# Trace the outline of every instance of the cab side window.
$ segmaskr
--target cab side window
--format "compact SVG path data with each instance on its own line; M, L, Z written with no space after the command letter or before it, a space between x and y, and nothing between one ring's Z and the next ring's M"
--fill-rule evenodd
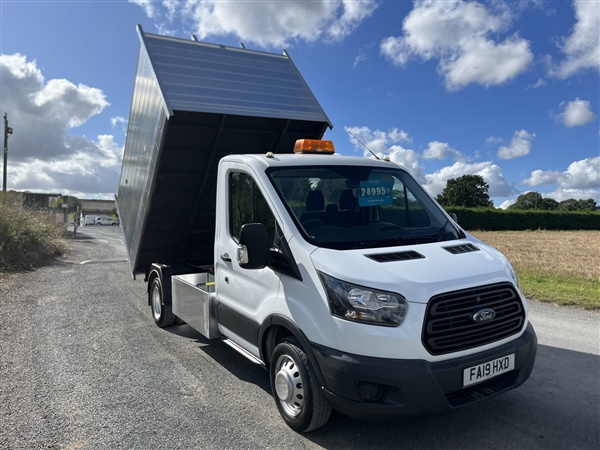
M275 232L276 222L273 214L258 187L250 175L242 172L231 172L229 178L229 202L230 232L235 241L239 242L240 232L242 225L249 223L261 223L265 225L269 237L269 241L273 246L275 242Z

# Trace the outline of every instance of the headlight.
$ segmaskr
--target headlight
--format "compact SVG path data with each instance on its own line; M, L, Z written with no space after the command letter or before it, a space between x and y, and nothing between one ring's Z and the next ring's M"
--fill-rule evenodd
M332 316L361 323L388 326L396 326L400 325L406 313L407 301L399 294L376 290L348 283L319 272L320 277L326 291Z
M512 266L513 265L508 264L509 271L512 278L515 283L520 292L521 288L520 283L517 275L516 272Z

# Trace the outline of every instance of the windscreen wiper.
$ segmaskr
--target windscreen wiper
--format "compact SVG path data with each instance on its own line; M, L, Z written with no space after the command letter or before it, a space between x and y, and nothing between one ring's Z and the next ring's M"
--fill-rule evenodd
M395 243L403 241L403 238L387 238L389 239L374 240L366 241L362 241L353 246L352 249L358 249L374 247L379 247L387 245L391 245Z
M451 219L447 218L444 224L439 231L436 237L435 236L435 241L438 242L442 239L445 233L446 228Z
M407 237L399 237L376 240L362 241L351 248L354 249L358 249L374 247L380 247L402 243L403 245L414 241L422 241L419 243L427 242L431 242L432 238L431 236L411 236Z

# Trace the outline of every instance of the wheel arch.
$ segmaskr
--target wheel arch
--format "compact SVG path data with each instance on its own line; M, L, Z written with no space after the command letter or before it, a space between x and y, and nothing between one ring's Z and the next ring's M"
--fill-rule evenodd
M163 264L153 263L146 278L147 282L148 305L151 305L151 293L152 283L155 278L159 278L162 286L162 300L163 304L168 305L172 304L172 296L171 267Z
M267 368L270 366L272 353L278 342L286 337L292 337L297 340L308 357L317 378L318 382L321 387L325 387L324 378L317 360L314 355L312 345L303 332L288 318L281 315L275 314L268 317L263 323L259 331L259 348L261 359L265 364Z

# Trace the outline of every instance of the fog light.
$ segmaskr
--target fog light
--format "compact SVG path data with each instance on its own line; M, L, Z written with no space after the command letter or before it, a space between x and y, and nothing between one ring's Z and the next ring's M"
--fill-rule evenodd
M357 392L361 400L373 402L379 400L382 396L384 391L382 386L378 384L360 381L355 383L356 385Z

